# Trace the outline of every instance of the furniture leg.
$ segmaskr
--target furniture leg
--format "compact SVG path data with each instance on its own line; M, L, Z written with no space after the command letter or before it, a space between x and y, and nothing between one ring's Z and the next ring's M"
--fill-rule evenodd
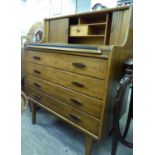
M109 137L112 136L114 129L115 128L112 128L109 133L109 135L108 133Z
M120 117L117 115L117 107L114 107L114 114L113 127L112 143L112 150L111 155L115 155L116 153L118 142L119 141L118 138L118 128L119 128L117 123L117 119Z
M32 107L31 105L32 111L32 124L36 124L36 106L34 102L31 103Z
M113 133L112 142L112 151L111 155L115 155L116 153L118 142L118 138L116 134L117 134L115 130Z
M89 137L91 136L86 136L86 148L85 155L91 155L91 149L93 141L93 138Z

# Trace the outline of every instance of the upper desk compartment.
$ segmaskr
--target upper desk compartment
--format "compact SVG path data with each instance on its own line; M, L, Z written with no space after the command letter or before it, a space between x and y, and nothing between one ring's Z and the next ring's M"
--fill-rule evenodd
M90 44L108 44L109 41L107 36L109 35L110 29L109 30L111 23L111 14L107 14L102 13L98 14L92 14L91 16L89 15L85 15L77 17L76 16L78 23L73 23L72 25L72 20L76 20L74 18L70 18L70 22L69 29L70 29L69 34L69 42L72 43Z
M97 45L123 45L128 38L129 32L131 26L132 12L132 7L126 6L125 7L121 7L109 9L98 11L93 11L86 13L82 13L73 15L65 16L58 17L45 19L44 24L44 37L43 42L50 43L63 43L76 44Z

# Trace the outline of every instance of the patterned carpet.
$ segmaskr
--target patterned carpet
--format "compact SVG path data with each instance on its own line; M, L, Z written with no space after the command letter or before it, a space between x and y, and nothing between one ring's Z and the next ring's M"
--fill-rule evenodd
M22 131L21 144L22 149L21 154L24 155L83 155L85 154L84 135L76 129L72 127L57 119L57 118L41 109L37 111L37 121L36 125L32 125L31 120L31 113L29 109L29 108L22 114L21 131ZM111 153L111 137L107 137L106 139L102 140L99 142L95 142L93 145L92 155L110 155ZM125 145L119 144L117 150L117 155L131 155L133 154L133 150L124 146ZM132 134L132 125L131 123L130 128L127 137L128 140L132 140L133 135ZM126 117L126 115L124 115L120 122L121 126L122 127L123 127Z

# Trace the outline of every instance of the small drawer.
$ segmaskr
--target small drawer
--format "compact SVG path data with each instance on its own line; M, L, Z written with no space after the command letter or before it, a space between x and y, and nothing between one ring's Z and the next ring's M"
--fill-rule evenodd
M99 129L99 127L100 121L94 118L75 109L69 106L64 103L57 100L44 94L37 90L30 88L28 90L28 95L36 101L55 112L64 117L73 123L93 133L93 134L98 135Z
M104 98L105 82L106 81L102 80L85 76L60 70L45 66L32 63L28 63L27 66L27 73L32 75L43 79L63 86L79 92L96 98L101 100Z
M83 25L79 26L71 26L70 29L70 36L84 36L88 35L88 26L86 25Z
M63 87L59 85L45 81L35 77L31 76L27 76L27 81L28 87L31 87L35 89L39 90L44 93L57 99L75 108L92 115L93 116L97 117L95 118L100 118L101 110L101 109L103 102L92 97L87 96L71 90Z
M107 60L105 59L88 57L71 55L59 53L49 52L30 51L26 51L26 61L44 65L55 68L68 71L75 73L81 74L82 75L86 75L91 77L95 77L100 79L104 79L106 78L107 68Z

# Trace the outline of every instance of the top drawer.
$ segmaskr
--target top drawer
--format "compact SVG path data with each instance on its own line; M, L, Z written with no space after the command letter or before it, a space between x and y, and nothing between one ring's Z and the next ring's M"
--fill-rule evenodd
M87 25L84 25L80 26L71 26L70 31L70 36L83 36L88 35L88 26Z
M84 75L87 75L91 77L95 77L101 79L105 79L107 68L107 60L103 59L88 57L71 55L59 53L37 52L39 51L27 51L26 53L27 57L27 61L33 62L39 64L41 64L64 70L72 72L77 73Z

